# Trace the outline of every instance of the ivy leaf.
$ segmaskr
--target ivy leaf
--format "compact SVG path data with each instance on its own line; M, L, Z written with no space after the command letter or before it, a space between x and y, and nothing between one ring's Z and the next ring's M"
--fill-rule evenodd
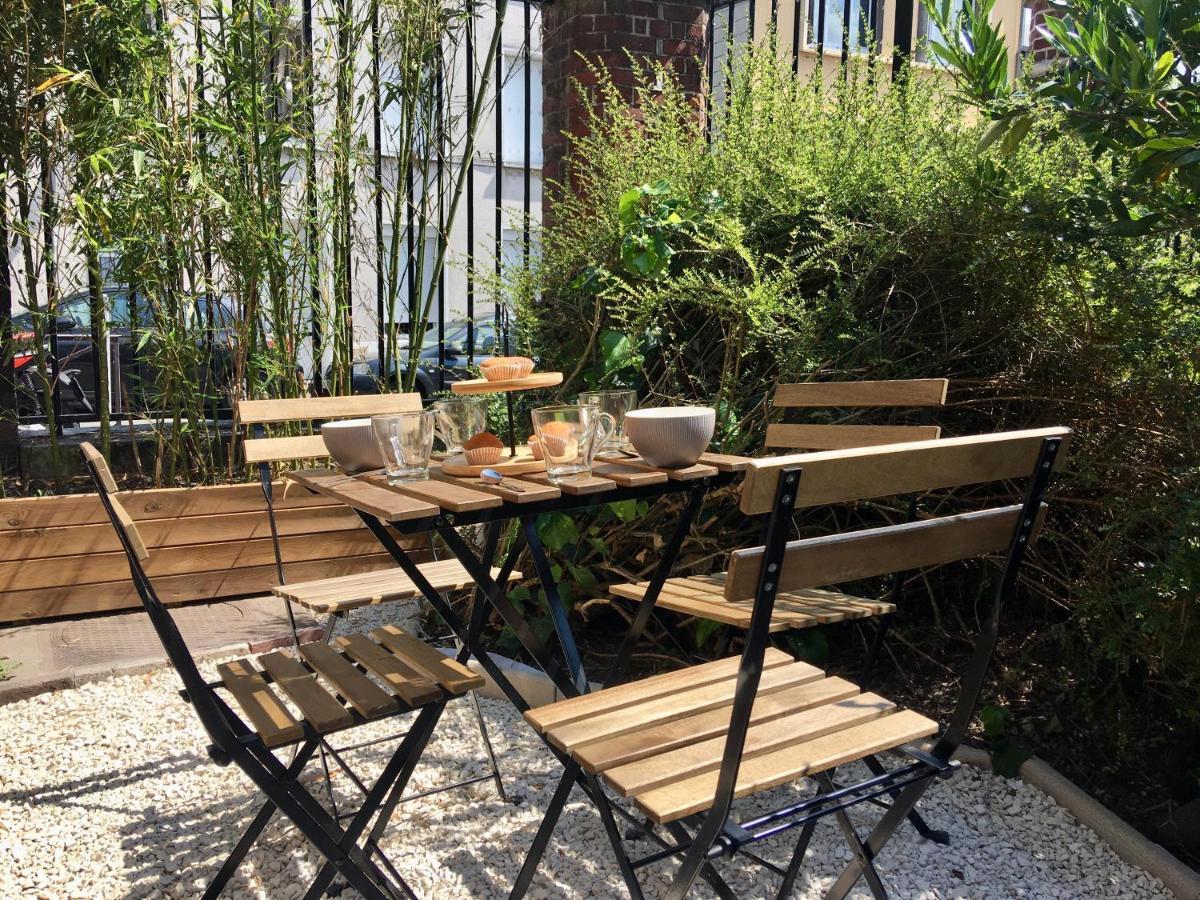
M555 512L540 517L538 521L538 533L546 547L553 552L558 552L564 547L577 541L579 536L574 522L571 517L563 513Z
M609 504L609 508L619 521L624 522L628 522L634 520L637 516L637 504L636 500L626 500Z

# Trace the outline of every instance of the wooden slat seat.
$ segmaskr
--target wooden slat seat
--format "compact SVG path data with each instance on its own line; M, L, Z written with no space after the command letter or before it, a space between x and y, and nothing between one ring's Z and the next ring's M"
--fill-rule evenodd
M272 592L318 614L335 614L365 606L397 600L411 599L420 595L417 586L401 568L274 586ZM474 582L458 560L444 560L418 564L418 569L437 591L447 591L467 589L474 586ZM518 572L513 572L509 580L518 580L523 576ZM500 570L493 567L492 578L498 577Z
M569 754L589 772L600 775L620 795L630 799L652 820L660 825L708 810L713 802L731 712L739 658L733 657L539 707L526 713L527 720L555 746ZM938 724L914 711L904 710L875 693L861 693L856 686L768 648L738 774L736 796L746 796L932 735Z
M861 598L840 592L814 588L778 594L770 628L772 632L806 628L854 619L873 617L892 613L896 609L893 603ZM749 627L753 606L753 599L727 600L724 595L725 579L723 573L718 575L671 578L665 582L655 606L685 615L713 621L743 629ZM614 585L609 589L614 595L637 601L643 598L649 582Z
M265 745L272 748L296 742L305 735L305 726L319 734L327 734L360 722L414 709L445 697L458 696L485 684L482 676L397 627L390 624L370 633L337 638L336 647L321 643L301 644L298 658L289 652L273 651L255 659L243 658L217 666L221 683L232 696ZM290 700L296 712L283 701Z

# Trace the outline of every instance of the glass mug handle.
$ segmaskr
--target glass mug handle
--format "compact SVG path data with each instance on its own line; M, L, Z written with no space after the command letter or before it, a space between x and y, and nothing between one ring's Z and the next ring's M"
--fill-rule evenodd
M616 419L609 413L597 410L588 430L587 454L583 461L586 466L591 466L597 450L616 432Z

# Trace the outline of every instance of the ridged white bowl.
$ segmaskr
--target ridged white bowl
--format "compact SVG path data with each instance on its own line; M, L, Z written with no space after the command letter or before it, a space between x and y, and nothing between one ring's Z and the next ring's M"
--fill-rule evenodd
M361 418L335 421L326 423L321 426L321 434L327 449L335 461L348 472L354 472L380 468L385 464L373 431L370 418Z
M626 413L624 419L625 434L643 459L652 465L669 468L680 468L692 465L707 448L714 432L715 424L715 410L707 407L665 407L632 410Z

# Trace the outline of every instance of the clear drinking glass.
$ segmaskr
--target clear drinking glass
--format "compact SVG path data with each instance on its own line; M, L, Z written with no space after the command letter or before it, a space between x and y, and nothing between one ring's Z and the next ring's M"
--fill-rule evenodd
M596 451L612 434L615 427L613 416L591 405L566 405L537 408L532 413L533 424L543 452L548 476L551 482L557 482L574 475L589 474Z
M613 433L598 450L598 452L610 452L628 449L628 442L624 430L624 415L637 407L637 391L630 389L583 391L577 396L579 405L596 407L612 416L615 424Z
M486 401L479 397L438 400L431 405L435 418L435 431L437 437L445 447L445 452L449 455L463 453L463 444L472 437L487 429L487 408Z
M427 410L374 416L370 420L374 434L384 460L388 484L427 479L434 432L434 412Z

